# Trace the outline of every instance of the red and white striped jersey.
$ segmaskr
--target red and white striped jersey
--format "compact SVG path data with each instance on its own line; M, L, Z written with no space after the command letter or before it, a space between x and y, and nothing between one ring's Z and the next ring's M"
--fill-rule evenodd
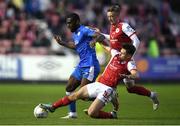
M116 50L120 51L120 50L122 47L122 43L132 43L132 41L130 37L134 34L135 34L135 30L131 28L129 24L124 22L121 22L116 25L111 25L110 32L110 46L112 49L116 49Z

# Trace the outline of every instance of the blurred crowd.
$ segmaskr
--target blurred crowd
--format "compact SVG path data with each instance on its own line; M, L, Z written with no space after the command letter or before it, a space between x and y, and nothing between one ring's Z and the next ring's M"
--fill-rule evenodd
M0 0L0 54L33 54L44 55L59 54L63 53L64 49L57 45L53 38L53 34L58 34L62 36L64 41L67 41L71 39L71 33L67 28L65 24L65 17L67 13L71 12L75 12L79 14L83 24L88 25L99 28L103 33L109 33L109 27L110 25L107 19L106 13L107 7L113 3L120 3L122 8L120 14L120 18L121 20L129 23L136 31L139 38L141 42L137 55L140 56L158 57L161 56L180 56L180 27L175 17L172 16L173 12L169 3L168 0L161 0L158 8L149 4L146 0L134 0L126 2L122 2L122 0L77 0L55 0Z

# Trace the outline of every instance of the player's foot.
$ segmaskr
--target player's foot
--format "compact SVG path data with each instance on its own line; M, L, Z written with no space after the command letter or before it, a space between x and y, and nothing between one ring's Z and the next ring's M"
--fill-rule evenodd
M41 104L43 103L39 104L41 108L42 108L52 113L55 111L55 107L54 109L53 106L50 104Z
M159 105L159 103L158 96L156 92L153 92L151 97L153 104L153 109L154 111L158 109Z
M75 113L69 112L67 116L61 117L63 119L76 119L77 118L77 114Z
M117 112L115 111L111 111L113 112L110 112L113 118L113 119L117 119L118 117L117 116Z

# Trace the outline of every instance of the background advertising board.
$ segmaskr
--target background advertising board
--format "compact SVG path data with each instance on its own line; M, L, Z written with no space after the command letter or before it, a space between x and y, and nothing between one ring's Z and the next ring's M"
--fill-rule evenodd
M41 81L47 81L45 80L52 81L61 81L68 80L70 76L71 73L74 69L77 64L77 57L69 55L63 56L49 56L21 55L17 56L11 55L13 56L7 55L9 56L0 56L0 80L22 80Z
M38 56L30 55L10 56L6 56L0 55L0 80L28 80L37 81L41 80L46 81L46 80L51 81L61 81L68 80L70 75L78 63L79 59L78 58L73 56L74 55L58 56ZM140 74L140 78L144 80L180 80L180 58L174 58L171 57L167 58L137 58L136 61L137 66Z
M141 79L145 79L162 80L180 80L180 58L173 57L169 57L167 58L138 58L136 61L137 66L139 71L140 71L140 75Z
M7 79L22 79L22 63L20 58L16 56L8 56L0 55L0 79L6 80Z
M76 64L75 60L74 58L70 56L71 57L59 56L23 56L22 59L22 66L23 70L22 73L22 78L25 80L47 80L49 81L54 80L59 81L64 80L68 80L70 76L70 75L74 68Z

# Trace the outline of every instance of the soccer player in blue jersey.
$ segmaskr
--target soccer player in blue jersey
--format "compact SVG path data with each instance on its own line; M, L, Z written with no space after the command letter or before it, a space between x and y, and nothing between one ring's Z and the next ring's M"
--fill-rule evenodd
M81 87L89 83L94 82L100 71L100 68L99 63L97 59L95 49L90 47L90 45L89 45L91 41L98 41L102 42L104 40L104 36L99 33L96 32L90 28L80 24L80 20L79 16L75 13L74 13L67 15L66 21L67 27L71 30L72 34L72 37L73 41L71 42L63 42L60 36L56 35L54 37L58 44L71 49L75 49L78 54L80 58L80 62L79 63L71 75L66 86L66 95L70 95L79 85ZM77 118L76 107L76 106L75 102L74 102L70 104L70 111L67 116L63 117L64 118Z

